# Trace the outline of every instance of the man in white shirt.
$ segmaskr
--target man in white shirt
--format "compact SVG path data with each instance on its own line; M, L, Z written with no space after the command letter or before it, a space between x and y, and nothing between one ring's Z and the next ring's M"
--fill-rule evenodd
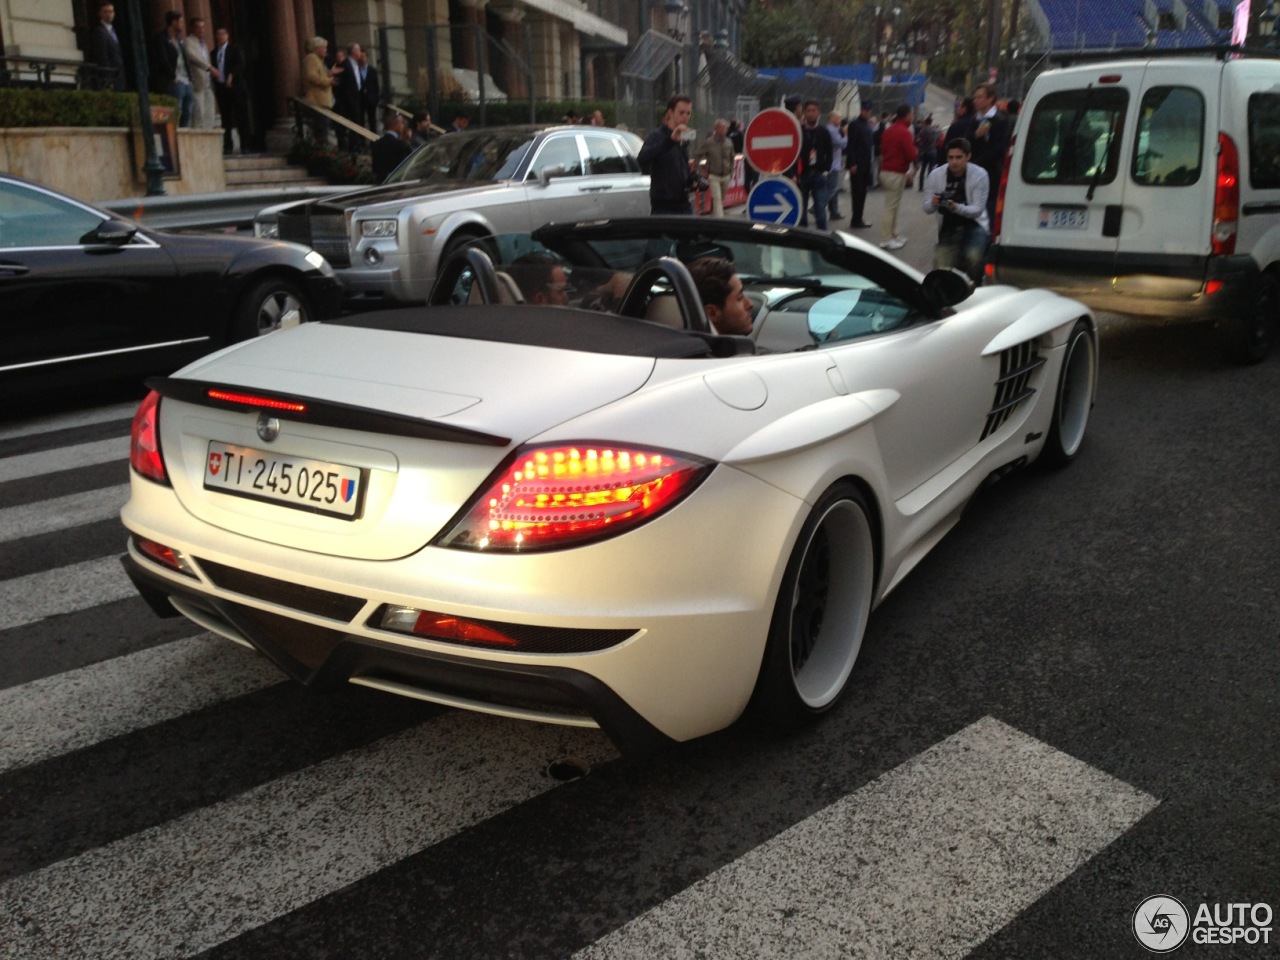
M987 201L990 191L990 182L986 171L970 161L971 149L969 142L961 137L947 143L945 164L934 168L925 178L923 210L928 214L938 212L941 216L938 241L934 255L934 267L939 268L953 268L961 270L977 283L981 278L986 254L990 241Z
M201 129L214 129L217 108L212 85L219 75L216 67L211 63L209 51L204 40L205 21L197 16L190 19L187 36L183 42L192 88L193 103L192 126Z

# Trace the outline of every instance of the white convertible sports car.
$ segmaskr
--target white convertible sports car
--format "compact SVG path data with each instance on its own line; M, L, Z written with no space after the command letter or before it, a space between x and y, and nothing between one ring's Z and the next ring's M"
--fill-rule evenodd
M942 537L983 482L1037 459L1064 464L1080 449L1095 392L1099 356L1093 315L1079 303L1038 289L977 288L950 271L923 275L852 236L689 216L546 226L530 235L490 237L446 262L426 309L365 314L293 328L225 349L151 384L134 422L127 570L154 607L256 648L304 684L351 683L473 710L556 723L601 727L626 750L685 740L728 726L747 710L790 727L828 711L848 684L870 612ZM750 336L716 332L695 276L708 256L732 261L755 320Z

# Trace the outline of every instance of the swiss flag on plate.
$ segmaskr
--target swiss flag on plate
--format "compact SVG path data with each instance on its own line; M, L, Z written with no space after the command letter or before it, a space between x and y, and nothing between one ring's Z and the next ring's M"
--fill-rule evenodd
M218 452L212 452L209 456L209 469L210 475L215 476L219 473L222 459L222 454Z

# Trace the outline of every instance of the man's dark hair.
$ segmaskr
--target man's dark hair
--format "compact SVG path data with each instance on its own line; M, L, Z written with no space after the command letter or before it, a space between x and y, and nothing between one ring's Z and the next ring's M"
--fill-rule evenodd
M997 92L997 88L995 84L987 82L976 84L975 93L980 90L985 91L988 96L994 101L998 99Z
M723 308L732 288L730 282L736 271L731 260L718 257L702 257L687 265L703 305Z
M784 105L787 110L794 112L797 106L801 106L801 96L797 94L790 94L785 97L784 101Z
M665 110L670 111L674 110L679 103L685 102L692 103L691 97L683 93L676 93L671 96L667 102Z
M960 100L960 105L965 111L966 115L972 115L975 110L975 105L972 96L966 96Z
M874 102L868 101L863 101L860 109L863 111L874 112L875 106Z
M188 20L189 25L193 28L198 25L206 22L204 18L200 17L193 17Z
M895 118L898 119L904 118L912 113L912 109L910 105L905 103L898 106L895 112Z
M181 11L170 10L165 13L165 27L167 28L177 21L183 19L184 15Z
M469 120L469 114L463 110L459 109L453 112L453 118L455 121L460 119L465 120Z
M966 138L960 137L956 137L947 142L944 150L949 153L951 150L956 149L962 151L967 157L972 155L972 145Z
M511 261L508 270L509 275L513 278L527 300L532 300L535 296L547 292L553 276L553 269L562 263L559 259L548 253L534 251L522 255Z
M811 105L820 107L820 103L815 99L808 99L804 101L804 106L806 109Z
M431 118L429 111L419 110L413 114L413 123L415 127L421 125L424 121L429 122Z

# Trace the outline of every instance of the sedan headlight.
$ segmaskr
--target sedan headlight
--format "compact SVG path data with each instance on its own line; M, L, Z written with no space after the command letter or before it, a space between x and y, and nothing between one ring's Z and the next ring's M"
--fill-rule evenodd
M314 250L308 250L304 258L307 263L326 277L331 277L336 275L332 267L324 257Z
M279 239L279 229L277 221L255 221L254 226L255 236L268 239Z
M365 238L397 238L398 221L394 219L379 219L361 221L361 235Z

